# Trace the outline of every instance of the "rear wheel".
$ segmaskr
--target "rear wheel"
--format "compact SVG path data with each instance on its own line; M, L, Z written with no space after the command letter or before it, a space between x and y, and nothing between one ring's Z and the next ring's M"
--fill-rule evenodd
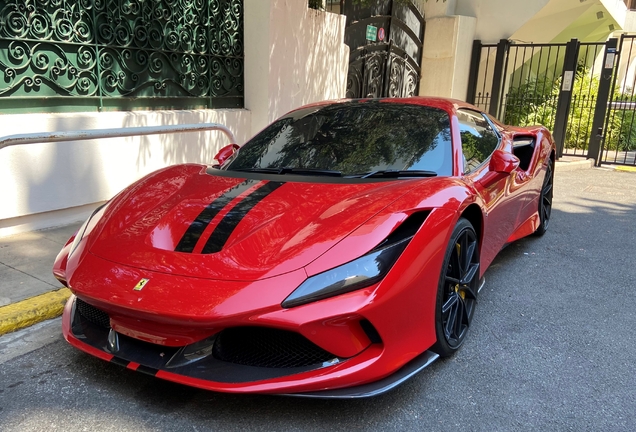
M545 176L541 191L538 209L540 220L539 226L535 232L536 235L541 236L547 231L549 224L551 215L553 194L553 161L549 158Z
M437 341L432 350L443 357L450 356L460 348L464 341L474 314L479 284L479 252L477 236L470 222L464 218L460 218L452 234L446 253L443 268L438 287L436 306L436 331Z

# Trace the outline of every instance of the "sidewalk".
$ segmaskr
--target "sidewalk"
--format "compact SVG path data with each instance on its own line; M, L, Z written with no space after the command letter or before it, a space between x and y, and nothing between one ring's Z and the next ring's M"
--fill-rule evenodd
M71 294L67 289L61 290L62 286L53 276L51 270L55 258L68 239L77 231L81 223L71 225L0 238L0 335L32 325L40 321L58 316L62 311L64 301ZM588 169L592 167L591 161L575 157L565 157L557 161L556 172L578 169Z
M54 278L51 269L56 256L70 237L77 231L81 223L72 225L21 234L0 238L0 306L10 304L54 290L61 288L61 284Z
M0 335L11 332L60 315L65 301L70 294L52 275L52 266L55 258L66 242L77 230L82 222L66 226L26 233L0 238Z

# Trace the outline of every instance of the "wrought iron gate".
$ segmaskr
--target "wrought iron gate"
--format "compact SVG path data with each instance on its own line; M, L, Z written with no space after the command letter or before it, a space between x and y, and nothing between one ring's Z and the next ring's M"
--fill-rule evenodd
M345 35L345 42L350 48L350 59L346 95L351 98L368 97L409 97L417 94L419 89L421 58L424 33L424 15L409 1L378 0L370 5L348 1L344 3L343 11L347 20ZM366 32L370 30L369 38Z
M467 100L485 110L505 123L522 126L539 123L552 130L558 147L558 157L569 155L593 158L598 166L603 163L636 165L636 35L623 35L620 40L613 39L600 43L582 43L575 39L566 44L513 44L505 39L491 46L475 40Z
M591 156L590 148L598 154L597 112L604 102L598 99L608 82L604 76L608 74L603 61L605 51L610 49L611 43L582 43L575 39L567 43L543 44L513 44L507 40L502 40L499 44L483 45L477 40L474 44L468 95L467 100L482 108L505 123L520 126L542 124L553 132L558 148L558 155Z
M599 162L623 165L636 165L636 39L636 35L622 35L616 56L614 71L603 131L603 144Z

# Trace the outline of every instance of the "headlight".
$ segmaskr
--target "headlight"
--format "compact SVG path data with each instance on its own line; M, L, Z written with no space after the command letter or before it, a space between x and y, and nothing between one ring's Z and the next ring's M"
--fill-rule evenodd
M289 308L312 302L366 287L378 282L386 275L411 239L410 237L373 251L353 261L311 277L306 280L282 302L282 307Z
M79 245L82 239L86 233L91 231L95 225L101 218L101 216L105 210L108 203L107 202L96 209L82 225L79 229L71 245L69 252L68 257L70 257Z

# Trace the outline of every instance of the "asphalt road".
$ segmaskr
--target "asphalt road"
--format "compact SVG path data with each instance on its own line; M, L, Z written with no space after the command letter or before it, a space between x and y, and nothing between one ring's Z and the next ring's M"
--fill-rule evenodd
M633 283L636 278L636 220L636 174L595 169L557 173L553 219L545 237L524 239L503 250L489 271L468 340L456 357L439 361L391 393L372 399L348 401L311 400L266 396L237 396L202 391L168 383L94 359L68 346L60 336L59 319L22 332L0 337L0 431L105 431L304 430L400 430L569 430L636 431L636 375L633 368L636 357L636 300Z

